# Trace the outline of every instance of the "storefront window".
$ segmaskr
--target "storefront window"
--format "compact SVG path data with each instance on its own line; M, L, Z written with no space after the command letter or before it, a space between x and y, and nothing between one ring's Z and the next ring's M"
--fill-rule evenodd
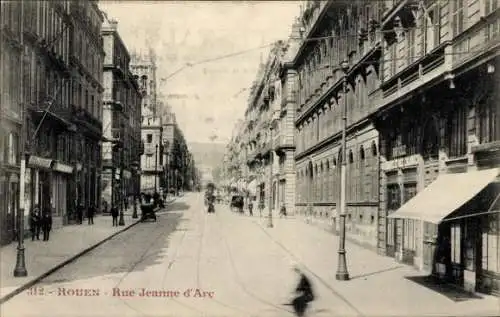
M482 236L482 269L492 272L496 273L500 273L500 250L499 252L500 244L500 218L499 214L490 214L486 220L488 224L485 229Z
M451 226L451 261L454 263L461 263L461 244L460 246L461 234L460 225L461 224L457 223Z

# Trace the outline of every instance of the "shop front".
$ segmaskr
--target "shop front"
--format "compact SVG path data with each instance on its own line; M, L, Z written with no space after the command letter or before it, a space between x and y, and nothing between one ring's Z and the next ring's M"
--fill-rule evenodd
M70 185L74 167L64 164L60 162L55 162L53 166L53 186L52 190L53 194L53 226L56 228L69 223L69 216L71 208L71 201L69 198L68 192L70 191Z
M498 293L500 289L499 266L499 216L498 218L500 181L498 168L488 168L463 172L442 174L433 182L394 212L388 218L401 221L414 220L420 222L423 227L420 246L423 250L423 263L431 263L430 273L443 282L453 283L469 291L480 291L488 293ZM437 227L436 234L431 237L426 236L425 225ZM432 252L426 252L426 245L433 245Z

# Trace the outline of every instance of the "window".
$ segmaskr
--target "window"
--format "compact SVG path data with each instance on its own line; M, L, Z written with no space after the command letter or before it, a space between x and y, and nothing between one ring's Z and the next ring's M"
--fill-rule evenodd
M452 5L452 22L453 36L456 36L463 32L466 27L465 25L467 21L466 17L465 19L466 14L467 6L468 5L467 0L453 0L455 1L451 1Z
M460 243L461 239L461 230L459 222L451 225L451 259L452 263L457 263L457 264L461 263L461 247Z
M152 143L152 134L147 134L147 143Z
M500 103L496 101L496 94L492 92L492 96L486 100L482 101L479 107L479 128L478 126L479 134L479 139L480 143L486 143L495 141L500 140L500 125L498 124L500 111Z
M449 114L447 122L447 131L448 151L449 157L459 157L465 155L467 152L467 115L465 107L457 107Z
M482 269L492 272L496 273L500 273L500 218L499 214L490 214L487 218L488 225L486 230L482 235L482 253L483 257L482 262Z
M149 168L154 167L153 156L153 154L147 154L146 157L146 167Z
M395 211L400 207L401 203L401 198L400 189L398 184L391 184L387 185L387 210L390 211Z

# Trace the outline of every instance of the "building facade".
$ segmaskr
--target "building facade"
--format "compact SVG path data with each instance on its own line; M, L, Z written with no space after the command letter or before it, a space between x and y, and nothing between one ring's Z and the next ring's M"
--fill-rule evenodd
M71 196L76 200L74 204L80 204L86 209L92 205L97 207L101 205L100 201L101 183L101 152L102 128L102 95L104 90L102 82L104 52L101 33L101 28L104 18L97 5L98 1L89 1L85 2L71 1L70 54L71 88L71 105L72 112L71 121L77 128L70 142L73 147L70 151L72 155L71 160L75 170L73 174L76 184ZM75 208L71 208L72 214L69 218L73 220Z
M15 238L17 227L17 219L19 207L20 153L20 138L23 125L23 97L20 71L13 65L20 65L24 54L22 37L23 27L22 21L23 15L21 2L1 2L1 16L3 23L3 29L0 35L0 41L2 48L0 52L2 74L0 88L0 138L0 221L0 240L1 244L10 243Z
M157 100L157 87L156 70L157 68L154 54L143 55L135 53L132 57L130 68L136 79L142 92L141 111L141 138L144 145L144 152L141 157L140 164L140 188L141 192L147 191L152 192L160 189L160 184L162 173L162 133L163 129L162 124L162 118L158 115L160 106Z
M136 79L129 70L130 55L117 30L117 22L106 17L102 29L103 42L106 54L103 67L104 90L103 109L103 135L105 140L102 145L102 160L101 199L106 202L107 206L120 206L125 199L140 192L140 177L138 172L141 152L141 104L142 92Z
M294 129L293 122L295 114L293 95L293 79L294 73L283 67L286 60L286 53L290 44L279 40L273 46L266 62L261 64L258 74L250 93L249 103L245 115L245 123L234 145L237 149L237 153L243 154L243 160L248 165L241 168L242 175L246 181L246 185L251 199L256 201L258 206L276 211L284 207L289 214L293 214L295 209L295 194Z
M306 215L313 219L322 219L334 228L338 230L338 215L340 203L340 170L343 154L341 150L341 144L344 114L342 108L346 106L346 206L346 232L348 239L375 250L377 236L378 188L379 168L378 133L368 116L375 106L376 93L379 83L376 43L376 24L382 12L383 2L354 1L349 3L330 1L325 2L308 1L299 21L302 29L302 42L290 66L297 72L296 116L295 120L296 132L296 155L297 207L299 214Z
M394 257L398 260L439 276L468 290L500 294L499 215L499 195L498 158L500 137L498 92L499 80L498 61L500 32L499 3L495 1L454 0L450 1L425 1L416 6L409 1L402 1L401 5L388 8L380 22L384 37L381 41L381 83L377 110L373 116L380 134L381 169L378 248L380 253Z
M2 3L2 20L11 32L2 32L2 69L6 71L2 77L2 145L3 152L1 183L2 244L10 242L18 228L16 218L21 198L25 203L25 217L36 204L44 210L52 210L55 228L67 223L74 219L76 203L87 206L91 204L98 205L98 180L100 172L101 107L102 81L101 74L103 53L100 32L102 17L95 0L82 3L76 1L40 2L25 2L10 1ZM25 176L19 175L20 155L26 155L27 163ZM25 177L26 183L24 197L19 197L19 177ZM20 140L24 132L25 142Z

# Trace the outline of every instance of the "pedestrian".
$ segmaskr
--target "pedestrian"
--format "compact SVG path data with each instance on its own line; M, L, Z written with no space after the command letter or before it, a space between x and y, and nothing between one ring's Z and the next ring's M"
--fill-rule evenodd
M104 214L107 214L108 212L108 204L106 200L104 200L103 203L103 210L102 210Z
M78 223L81 224L83 223L83 215L84 207L82 203L79 203L77 207L77 213L78 219Z
M35 205L31 213L30 218L30 228L32 235L32 241L34 241L36 236L37 241L39 239L41 224L41 218L40 211L38 205Z
M287 215L286 208L283 204L280 209L280 213L279 214L281 219L284 215L285 219Z
M50 206L44 209L43 215L41 221L42 228L43 234L43 241L47 241L49 240L49 236L52 226L52 218Z
M298 265L294 265L293 269L300 277L299 282L294 292L298 295L292 300L291 305L293 306L296 316L300 317L305 316L305 313L308 307L310 302L312 302L315 298L312 288L312 285L309 279L303 272Z
M250 216L253 216L253 205L252 200L250 197L248 204L249 212Z
M96 211L94 206L95 205L91 204L88 209L88 215L87 213L88 219L88 225L92 225L94 224L93 220L95 212Z
M118 226L118 214L119 216L118 208L116 206L112 206L111 209L112 221L112 225L114 226Z
M124 202L125 210L128 210L129 200L128 202L128 197L124 197Z

